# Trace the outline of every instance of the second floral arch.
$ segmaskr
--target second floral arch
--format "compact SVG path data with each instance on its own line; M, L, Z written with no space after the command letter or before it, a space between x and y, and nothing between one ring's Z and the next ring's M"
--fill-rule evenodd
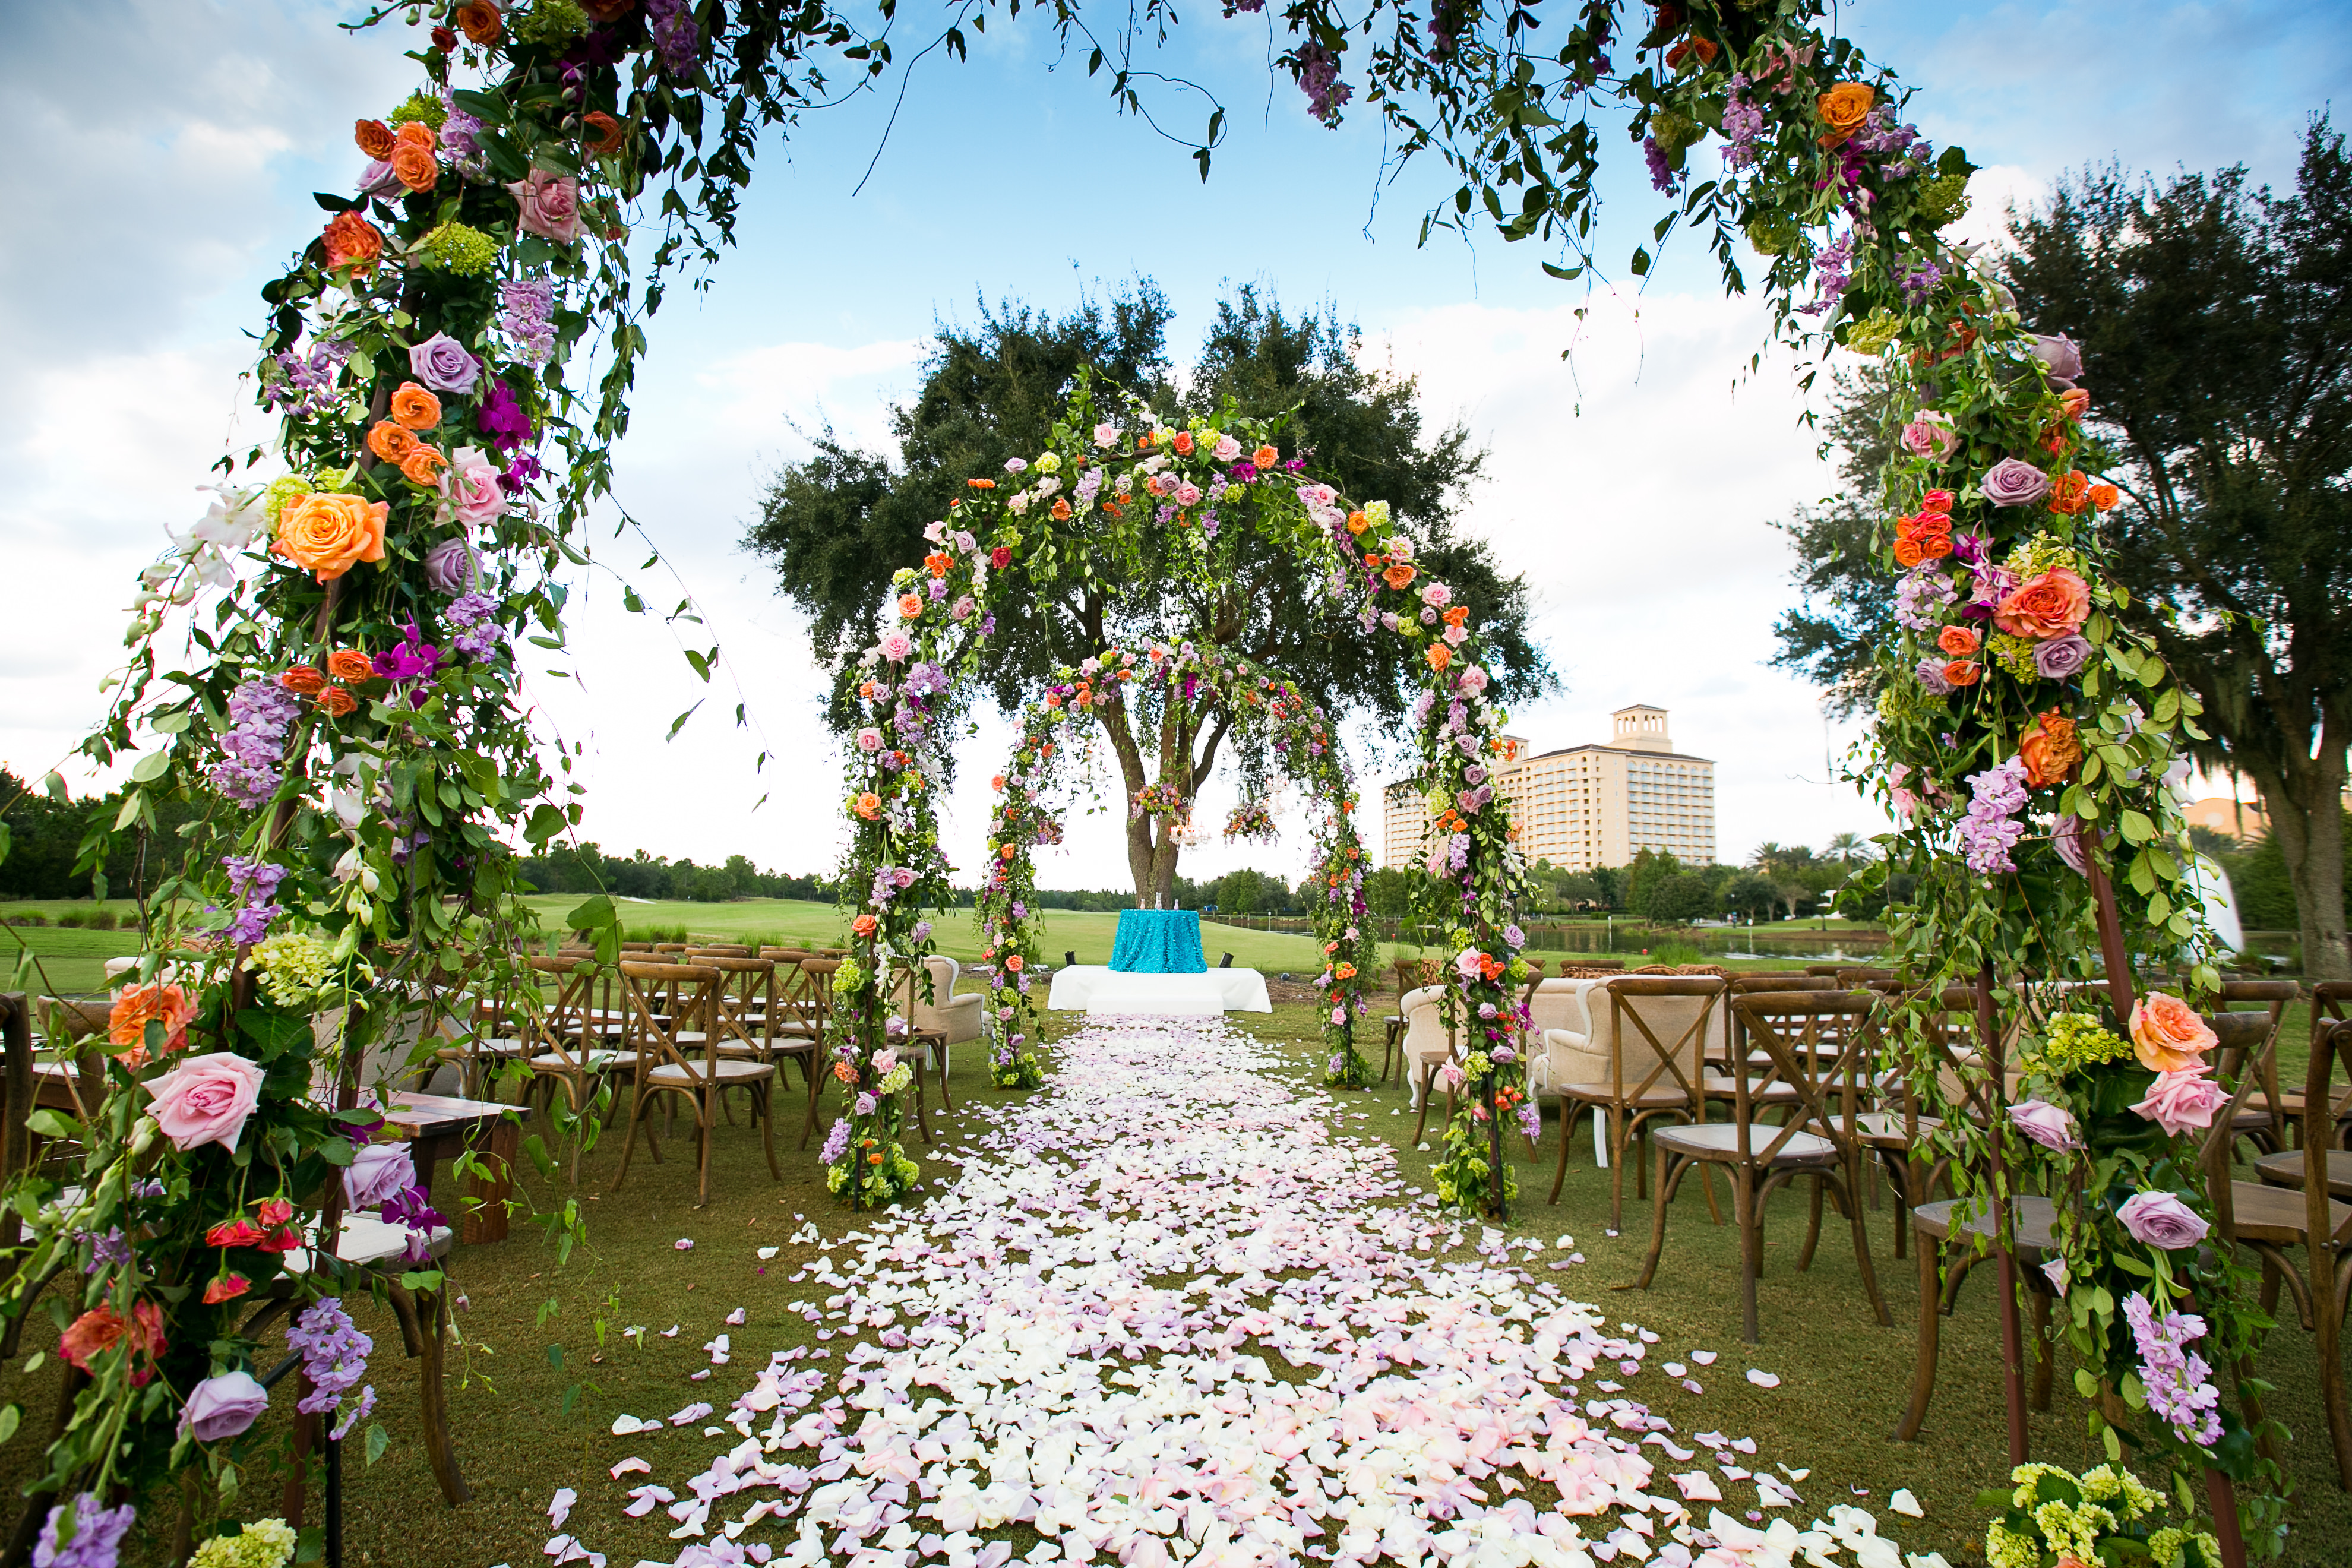
M897 1064L888 1029L890 980L936 950L926 910L952 902L936 806L958 703L1015 582L1041 591L1093 582L1102 563L1151 558L1174 586L1212 584L1228 574L1240 539L1275 542L1357 617L1362 635L1412 663L1426 689L1414 708L1423 786L1437 800L1439 923L1448 933L1448 1013L1504 1042L1514 1022L1513 982L1526 977L1511 915L1523 874L1510 852L1507 804L1485 782L1506 718L1490 701L1478 627L1447 585L1425 576L1413 542L1380 500L1353 506L1282 455L1279 426L1224 411L1170 426L1140 408L1098 410L1083 379L1044 452L966 480L962 493L929 529L925 557L895 575L874 644L862 655L854 692L864 711L843 805L851 831L843 884L867 893L851 923L851 955L835 973L834 1073L854 1092L825 1148L829 1186L857 1207L894 1203L919 1173L899 1145L900 1108L883 1082ZM995 1030L992 1071L1007 1087L1035 1083L1034 969L1039 960L1031 853L1060 833L1045 797L1064 782L1074 725L1141 693L1193 709L1213 701L1262 735L1282 771L1315 800L1312 917L1325 962L1318 985L1329 1082L1354 1086L1370 1076L1354 1037L1375 943L1364 920L1365 855L1355 820L1357 795L1329 717L1289 679L1206 642L1159 641L1110 648L1057 672L1024 710L1013 754L996 782L980 911ZM1508 1194L1490 1184L1496 1091L1517 1089L1517 1063L1476 1053L1487 1064L1453 1131L1438 1178L1450 1201L1497 1212ZM1150 795L1140 808L1164 810L1172 803Z

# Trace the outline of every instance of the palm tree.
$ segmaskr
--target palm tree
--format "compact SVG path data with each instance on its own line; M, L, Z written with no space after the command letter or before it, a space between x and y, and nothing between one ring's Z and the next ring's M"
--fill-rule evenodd
M1866 862L1874 857L1868 840L1858 832L1845 831L1833 835L1824 848L1824 858L1842 865L1854 865Z

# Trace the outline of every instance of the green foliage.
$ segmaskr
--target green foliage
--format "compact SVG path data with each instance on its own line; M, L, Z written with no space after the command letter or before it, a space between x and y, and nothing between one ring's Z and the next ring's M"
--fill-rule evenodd
M605 892L623 898L716 902L743 898L773 898L829 901L834 895L827 878L761 871L745 856L732 855L719 867L702 867L688 859L673 862L640 849L626 858L605 854L594 842L558 844L520 863L522 875L537 891L574 893Z
M2288 866L2275 830L2259 835L2241 849L2215 855L2227 872L2242 925L2247 930L2297 931L2301 920ZM2339 830L2341 842L2352 847L2352 812L2346 812ZM2347 849L2339 885L2352 889L2352 849ZM2344 894L2347 918L2352 920L2352 890Z

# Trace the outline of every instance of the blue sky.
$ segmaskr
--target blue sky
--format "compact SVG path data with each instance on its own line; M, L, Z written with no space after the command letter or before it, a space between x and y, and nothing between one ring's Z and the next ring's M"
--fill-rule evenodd
M1601 738L1610 709L1640 700L1669 707L1681 748L1717 758L1723 851L1877 826L1866 806L1823 779L1824 727L1809 689L1768 667L1772 617L1790 602L1787 550L1769 522L1832 483L1803 431L1788 362L1741 376L1764 331L1755 306L1722 299L1703 246L1675 243L1640 293L1549 281L1531 247L1415 236L1423 210L1452 189L1433 164L1382 182L1382 130L1369 115L1325 131L1286 79L1269 81L1264 17L1220 18L1211 5L1181 26L1164 68L1210 85L1234 127L1205 185L1183 150L1112 108L1031 16L975 38L969 61L926 58L877 162L897 79L770 141L731 253L701 295L680 294L657 316L619 489L708 612L759 727L746 736L704 716L666 746L668 719L700 694L665 631L615 613L608 577L587 584L573 679L531 678L548 723L590 743L590 833L609 847L815 869L835 855L835 785L800 625L734 545L764 479L820 421L875 440L887 403L914 388L925 333L1005 297L1055 310L1145 273L1173 300L1180 361L1225 288L1253 281L1297 308L1329 301L1364 328L1370 360L1419 376L1434 419L1465 418L1494 456L1467 521L1531 581L1565 694L1518 716L1514 728L1547 747ZM415 84L392 37L341 32L342 7L286 0L100 0L0 12L0 80L20 127L20 152L0 174L0 334L14 372L0 387L1 546L17 603L0 647L0 761L21 773L49 767L99 714L132 579L224 448L261 430L236 387L259 283L317 225L310 190L345 188L357 167L351 121L383 112ZM1878 0L1843 8L1845 29L1920 89L1911 115L1933 141L1965 144L1979 163L1977 227L2068 168L2107 160L2158 173L2245 162L2264 180L2290 182L2300 128L2352 62L2352 10L2278 4L1923 5ZM1612 141L1601 255L1619 263L1658 213L1633 148ZM1125 879L1108 832L1082 828L1049 880L1108 886ZM976 849L1000 729L982 726L950 824ZM1292 848L1196 856L1203 875L1244 860L1294 872ZM899 58L913 39L945 13L902 7ZM1188 130L1206 118L1202 100L1172 98L1169 116ZM789 760L755 776L760 745Z

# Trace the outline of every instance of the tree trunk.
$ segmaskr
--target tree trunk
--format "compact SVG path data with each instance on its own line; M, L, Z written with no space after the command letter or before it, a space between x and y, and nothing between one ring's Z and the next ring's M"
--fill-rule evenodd
M2242 764L2258 785L2294 893L2305 975L2313 980L2352 979L2352 952L2347 952L2344 902L2344 807L2346 739L2324 726L2316 758L2287 757L2284 773L2267 765L2270 759Z

